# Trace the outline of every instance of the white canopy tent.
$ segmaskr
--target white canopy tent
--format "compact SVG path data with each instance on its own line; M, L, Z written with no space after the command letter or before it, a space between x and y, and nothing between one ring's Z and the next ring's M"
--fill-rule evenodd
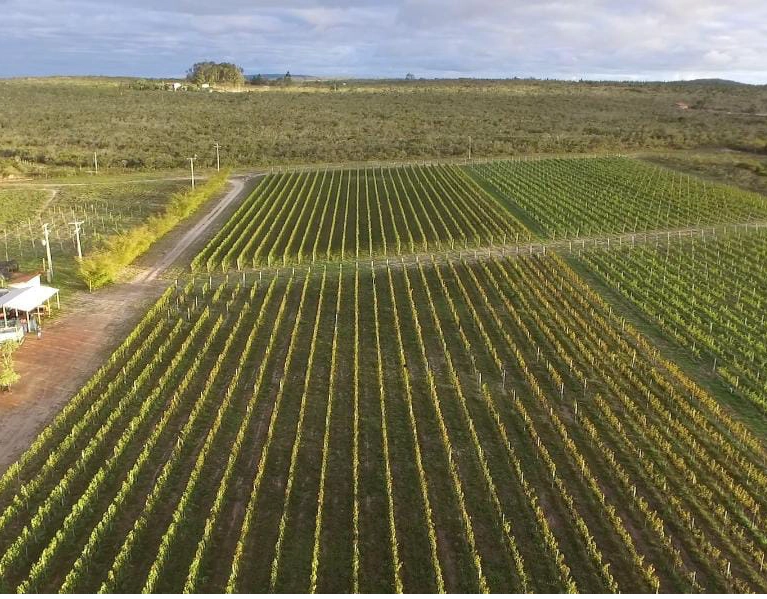
M0 295L0 307L2 310L4 319L7 320L7 310L13 310L17 312L25 312L27 315L42 306L46 304L50 305L50 299L55 296L57 301L57 307L60 307L59 300L59 289L41 285L39 286L27 287L10 289L4 294Z

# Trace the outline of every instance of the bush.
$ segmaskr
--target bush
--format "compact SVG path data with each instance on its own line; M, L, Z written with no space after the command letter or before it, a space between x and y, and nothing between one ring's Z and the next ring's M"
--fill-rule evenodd
M18 347L20 343L14 342L5 342L0 344L0 390L6 390L10 391L12 385L19 381L20 375L15 371L13 363L13 353Z
M120 271L148 250L159 239L202 206L223 188L228 178L228 171L217 175L195 190L174 194L165 211L158 215L150 217L144 224L107 238L104 248L84 258L80 264L79 272L81 277L91 290L99 288L115 281Z

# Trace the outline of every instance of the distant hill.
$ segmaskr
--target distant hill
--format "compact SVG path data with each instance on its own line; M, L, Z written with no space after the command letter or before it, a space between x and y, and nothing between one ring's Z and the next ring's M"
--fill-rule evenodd
M716 78L700 78L696 79L682 81L679 83L688 84L720 85L723 86L751 86L751 84L731 80Z
M323 78L316 76L300 74L295 74L291 73L291 79L295 81L315 81L320 80ZM268 80L277 80L282 79L285 75L285 73L260 73L262 77ZM245 74L246 80L257 76L259 73L250 73Z

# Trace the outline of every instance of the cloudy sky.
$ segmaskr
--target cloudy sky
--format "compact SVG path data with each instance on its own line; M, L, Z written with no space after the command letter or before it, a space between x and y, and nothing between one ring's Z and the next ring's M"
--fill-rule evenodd
M755 83L767 83L767 1L761 0L387 0L97 0L0 0L0 77L62 74L180 76L196 60L236 61L249 73L290 72L324 76L403 76L407 71L425 77L504 77L521 76L604 79L677 79L720 77Z

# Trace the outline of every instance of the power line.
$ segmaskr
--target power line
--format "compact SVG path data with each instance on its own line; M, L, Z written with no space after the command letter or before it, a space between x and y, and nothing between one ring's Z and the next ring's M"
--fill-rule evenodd
M47 276L47 280L50 284L53 279L53 274L54 274L50 247L49 236L49 224L44 222L43 227L44 238L43 243L45 245L46 249L48 264Z
M68 224L75 226L75 231L77 250L78 258L81 262L82 258L82 255L80 238L81 226L85 221L75 221Z
M220 158L219 151L221 147L219 143L215 141L214 147L216 150L216 156L217 172L221 171L220 170Z
M197 155L193 155L195 156L189 158L190 163L191 175L191 185L193 191L195 188L195 181L194 166L194 162L197 157Z

